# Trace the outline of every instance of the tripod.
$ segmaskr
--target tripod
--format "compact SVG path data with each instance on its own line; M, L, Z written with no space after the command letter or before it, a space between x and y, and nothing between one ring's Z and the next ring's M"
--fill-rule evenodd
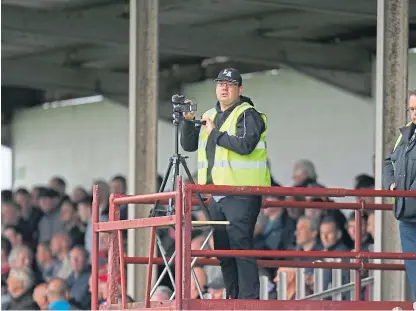
M186 162L186 156L182 156L179 152L179 127L180 123L183 119L181 109L174 107L173 119L174 117L173 123L175 127L175 150L173 155L169 159L169 163L162 182L160 187L159 192L164 192L166 185L171 174L172 168L174 169L172 177L171 189L174 191L176 187L176 180L180 173L181 164L185 171L190 182L193 184L195 183ZM149 217L154 217L160 215L158 212L166 212L166 217L167 216L175 214L175 209L173 201L175 199L171 198L169 200L168 206L166 211L163 209L157 209L160 201L155 201L155 206L151 209ZM203 200L199 193L197 195L200 207L200 208L208 220L211 220L210 216L207 211ZM189 121L195 124L201 124L201 121Z

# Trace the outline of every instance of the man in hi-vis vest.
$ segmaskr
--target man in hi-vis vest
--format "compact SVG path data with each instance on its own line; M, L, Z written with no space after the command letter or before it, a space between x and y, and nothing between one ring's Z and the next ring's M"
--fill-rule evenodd
M206 121L205 125L196 125L190 122L184 122L181 133L181 145L185 151L198 151L198 184L208 184L238 186L271 186L270 172L267 163L268 158L266 144L267 119L265 115L257 110L250 98L242 96L242 77L236 69L225 69L220 72L216 81L216 96L218 100L215 106L203 114L202 120ZM229 195L225 196L214 196L209 207L209 212L212 220L229 220L230 225L217 227L214 233L214 243L215 249L249 250L253 249L253 234L255 225L261 206L261 196L239 195ZM254 258L219 258L226 290L226 297L234 299L259 299L259 278L258 269ZM195 117L193 113L184 113L185 120L191 120Z

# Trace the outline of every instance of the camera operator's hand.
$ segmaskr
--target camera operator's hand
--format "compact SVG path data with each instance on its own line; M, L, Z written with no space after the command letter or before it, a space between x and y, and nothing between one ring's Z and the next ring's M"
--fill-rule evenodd
M215 127L215 126L213 122L209 117L206 116L202 118L201 121L205 121L206 122L204 126L204 127L208 134L209 135Z
M184 112L183 114L185 119L188 120L193 120L195 119L195 115L194 112ZM185 100L184 103L187 104L191 105L192 103L192 101L190 100Z

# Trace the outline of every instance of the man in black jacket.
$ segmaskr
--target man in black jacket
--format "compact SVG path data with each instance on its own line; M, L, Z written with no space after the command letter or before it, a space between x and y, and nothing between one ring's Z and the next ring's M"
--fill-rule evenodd
M250 98L242 96L242 77L236 69L225 69L218 74L216 89L216 93L218 101L214 107L203 114L202 120L206 122L203 127L188 121L195 118L194 113L184 113L185 121L182 128L181 139L181 144L184 150L189 152L198 150L198 183L237 186L270 186L270 174L267 162L267 152L265 138L267 124L265 115L256 110ZM253 246L254 227L261 207L261 196L235 195L214 196L209 211L212 220L228 220L230 225L223 227L217 227L214 234L214 244L216 249L251 250ZM259 278L257 266L254 258L243 258L220 258L227 298L238 299L259 299Z
M415 144L416 130L416 90L410 92L408 108L412 121L400 129L401 134L392 153L385 159L383 175L383 188L393 190L416 190L416 148ZM399 228L401 239L401 245L404 253L412 252L416 252L416 198L400 197L396 197L394 204L394 215L399 221ZM414 298L416 299L416 261L412 260L405 260L405 265L408 278L412 285Z

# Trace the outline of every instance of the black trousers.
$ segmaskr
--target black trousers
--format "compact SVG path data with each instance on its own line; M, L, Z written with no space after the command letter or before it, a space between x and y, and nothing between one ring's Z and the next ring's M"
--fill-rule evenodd
M220 250L253 250L253 241L254 229L261 206L261 197L257 196L227 196L217 202L213 199L209 207L209 212L212 220L223 221L229 221L230 225L216 227L213 236L215 249ZM226 257L219 258L226 291L227 298L238 299L259 299L259 293L260 289L258 269L255 258L251 257Z

